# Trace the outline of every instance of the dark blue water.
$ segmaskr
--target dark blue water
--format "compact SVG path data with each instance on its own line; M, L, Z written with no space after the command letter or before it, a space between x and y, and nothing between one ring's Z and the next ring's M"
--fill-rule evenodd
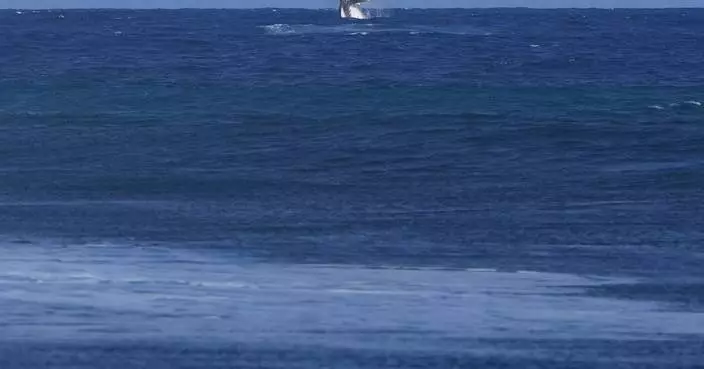
M344 22L331 10L0 11L0 250L0 328L7 333L0 346L2 368L86 367L185 368L253 367L348 368L694 368L704 361L704 78L704 10L384 10L371 20Z

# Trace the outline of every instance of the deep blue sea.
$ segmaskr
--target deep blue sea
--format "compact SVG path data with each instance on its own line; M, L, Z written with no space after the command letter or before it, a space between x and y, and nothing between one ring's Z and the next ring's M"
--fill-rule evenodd
M0 10L0 369L70 368L211 369L217 368L380 369L704 369L704 9L653 10L378 10L370 20L344 21L332 10Z

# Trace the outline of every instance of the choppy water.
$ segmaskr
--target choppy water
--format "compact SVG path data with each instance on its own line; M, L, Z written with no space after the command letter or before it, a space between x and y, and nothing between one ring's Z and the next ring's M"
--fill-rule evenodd
M381 18L358 22L337 21L334 11L267 10L223 11L0 11L0 350L1 368L322 368L695 368L704 361L704 211L704 73L704 10L390 10Z

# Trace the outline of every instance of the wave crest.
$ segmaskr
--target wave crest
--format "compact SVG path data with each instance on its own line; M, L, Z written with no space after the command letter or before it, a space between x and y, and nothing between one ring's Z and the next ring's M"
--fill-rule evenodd
M380 24L366 23L348 23L350 24L330 25L298 24L275 24L260 26L266 34L275 35L308 34L349 34L353 35L373 33L406 33L414 35L421 34L438 34L468 36L484 36L490 34L477 28L468 26L405 26L399 27Z

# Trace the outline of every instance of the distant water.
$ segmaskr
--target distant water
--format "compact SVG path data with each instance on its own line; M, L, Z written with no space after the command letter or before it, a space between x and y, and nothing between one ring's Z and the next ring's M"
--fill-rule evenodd
M698 368L704 358L704 10L386 10L376 19L343 23L333 11L265 10L97 11L0 11L0 368L553 368Z

